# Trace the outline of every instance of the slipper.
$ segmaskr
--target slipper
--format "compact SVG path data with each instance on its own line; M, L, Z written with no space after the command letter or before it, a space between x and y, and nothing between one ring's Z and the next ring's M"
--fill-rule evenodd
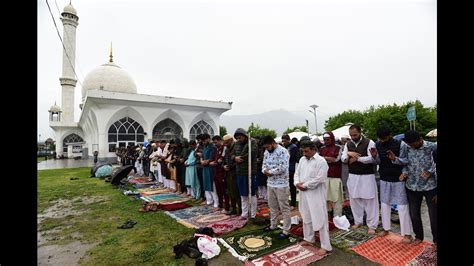
M128 229L133 228L133 225L129 224L125 224L127 223L123 224L122 225L117 227L119 229Z
M132 226L137 224L137 222L130 219L129 219L125 221L125 224L133 225Z

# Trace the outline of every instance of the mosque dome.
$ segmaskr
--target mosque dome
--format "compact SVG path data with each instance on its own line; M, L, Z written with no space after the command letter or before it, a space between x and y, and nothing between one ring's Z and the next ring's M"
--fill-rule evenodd
M70 4L69 4L66 6L65 7L63 11L64 13L68 13L73 14L77 16L77 12L75 8Z
M54 105L50 107L49 112L56 113L61 112L61 108L55 103Z
M87 90L102 90L115 92L128 93L132 93L136 94L137 92L136 84L130 75L119 66L114 63L110 61L109 62L98 67L86 75L82 84L82 98L85 98Z

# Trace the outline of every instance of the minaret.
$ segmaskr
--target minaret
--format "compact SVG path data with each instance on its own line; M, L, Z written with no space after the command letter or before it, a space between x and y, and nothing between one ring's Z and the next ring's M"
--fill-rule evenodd
M63 49L63 56L62 77L59 78L62 88L62 101L61 105L62 113L62 122L67 124L74 123L74 94L75 86L77 81L75 73L75 62L76 30L78 23L78 19L77 13L73 6L70 4L66 6L61 14L61 20L64 28L63 37L64 48Z

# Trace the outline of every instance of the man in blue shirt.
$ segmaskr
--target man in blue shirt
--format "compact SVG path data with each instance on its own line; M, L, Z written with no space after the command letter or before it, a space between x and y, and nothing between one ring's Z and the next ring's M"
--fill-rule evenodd
M437 187L436 165L433 159L433 153L437 148L437 144L423 140L418 132L411 130L406 132L404 141L409 145L407 156L408 163L403 169L400 178L401 181L406 180L407 195L412 223L415 236L415 244L423 242L424 237L421 216L421 205L423 197L425 197L428 209L432 234L433 236L434 248L436 248L437 238L437 207L436 203Z

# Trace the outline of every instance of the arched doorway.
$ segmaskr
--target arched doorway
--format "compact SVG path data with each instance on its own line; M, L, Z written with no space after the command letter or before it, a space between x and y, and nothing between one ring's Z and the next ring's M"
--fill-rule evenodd
M211 137L214 136L214 132L212 128L208 123L203 120L201 120L192 126L192 127L190 131L190 140L195 140L197 136L197 135L205 133L209 134Z
M66 136L63 141L63 155L68 156L69 156L68 151L68 147L72 145L72 156L76 157L77 156L82 156L82 145L84 144L84 140L78 135L74 133L73 133Z
M183 137L183 131L181 127L175 122L171 119L167 118L158 123L153 129L153 139L156 140L164 140L169 141L169 140L178 138L182 139Z
M125 117L113 123L109 128L108 133L108 138L109 152L115 152L117 147L123 147L132 146L144 143L144 131L142 126L137 122L129 117Z

